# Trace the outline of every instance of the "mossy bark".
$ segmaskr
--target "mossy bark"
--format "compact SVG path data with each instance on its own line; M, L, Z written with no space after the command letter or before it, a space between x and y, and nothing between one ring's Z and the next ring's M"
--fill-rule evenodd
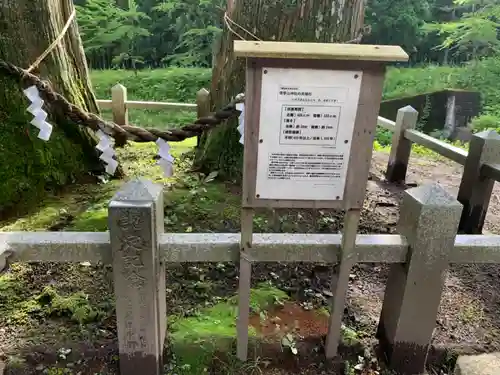
M38 130L29 123L33 117L27 110L29 102L21 91L27 87L22 87L17 79L0 73L0 155L3 162L0 172L0 211L36 195L49 187L69 183L88 171L101 168L95 146L95 138L92 133L71 123L55 108L44 105L54 129L50 140L45 142L37 138ZM0 0L0 58L24 68L28 68L58 36L73 11L73 0ZM78 29L75 18L62 40L32 73L50 82L54 88L71 102L86 110L97 113L98 109L89 78L88 70Z
M231 19L263 40L315 42L343 42L356 38L363 27L364 15L364 0L237 0L229 13ZM195 167L204 171L218 170L221 175L227 178L240 178L241 172L243 147L239 142L240 135L237 131L237 118L203 136L195 157ZM226 104L237 94L244 91L245 81L245 59L235 59L233 52L233 39L240 39L226 27L221 37L219 49L213 69L211 95L213 109L221 107ZM248 41L253 38L236 26L230 27Z

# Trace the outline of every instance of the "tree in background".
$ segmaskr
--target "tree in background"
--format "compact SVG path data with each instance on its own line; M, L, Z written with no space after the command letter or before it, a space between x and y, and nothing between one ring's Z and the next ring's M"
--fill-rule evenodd
M246 38L253 38L234 24L242 26L264 40L316 42L345 42L359 37L364 25L364 0L345 1L341 0L328 1L318 0L237 0L234 4L234 8L228 12L234 23L231 27ZM242 156L242 146L240 142L235 119L203 136L195 161L195 166L205 171L217 171L225 177L237 177L241 176ZM245 59L236 59L233 54L233 40L238 37L226 27L222 33L220 45L212 75L212 107L219 108L226 104L238 93L244 92L245 80Z
M124 67L136 70L144 61L142 57L138 52L138 46L142 38L149 36L150 32L143 25L152 19L138 9L136 2L132 0L128 1L125 9L108 0L87 0L83 6L77 6L79 24L87 57L94 67L109 68L108 62L117 67Z
M380 44L399 45L409 54L415 53L425 37L425 32L421 29L425 20L429 20L431 16L431 6L428 0L372 0L367 3L366 13L365 18L366 22L371 28L370 34L363 38L363 43L376 44Z
M171 66L192 67L212 67L212 46L221 34L223 10L228 0L74 0L78 7L78 15L89 62L92 68L104 68L121 67L129 69L142 66L151 68ZM363 38L362 43L401 45L411 56L411 64L428 63L461 63L474 55L469 38L479 35L482 40L493 36L491 24L486 24L484 20L492 21L491 17L486 17L483 8L494 8L497 0L464 0L460 1L448 0L366 0L366 22L371 28L371 32ZM435 25L430 28L421 28L424 22ZM484 54L480 45L475 53ZM295 0L289 4L299 3L304 0ZM461 35L450 35L456 31ZM447 24L458 21L456 25ZM345 6L351 6L348 1Z
M49 186L60 185L70 182L100 164L95 146L95 139L91 133L68 122L56 108L50 108L49 120L55 125L51 140L45 142L37 138L37 131L30 123L33 117L27 110L29 102L24 96L19 80L11 77L0 70L0 125L2 137L0 152L3 167L0 170L0 210L4 210L9 204L18 203L27 197L34 197ZM45 0L19 0L15 2L7 0L0 0L0 59L27 69L58 36L74 10L72 0L49 1ZM75 19L60 42L33 73L50 82L53 87L71 102L88 111L97 112L98 109L88 76L88 70L76 21Z
M165 65L207 67L211 66L212 46L213 42L221 32L222 14L221 10L224 0L87 0L78 4L78 17L87 56L92 67L97 68L121 67L134 69L141 65L156 67Z
M448 8L455 16L452 21L441 23L430 23L425 25L424 30L430 33L435 32L445 37L444 41L437 46L438 49L447 49L459 54L465 54L468 60L486 56L497 53L500 46L500 42L498 38L498 30L500 26L500 1L496 0L454 0L452 6Z
M162 12L166 22L162 23L169 25L167 31L170 31L172 35L178 35L178 39L172 52L161 60L168 65L211 67L212 44L218 38L221 32L221 28L222 13L221 8L225 1L221 0L186 0L182 1L176 0L167 0L153 8L158 12Z

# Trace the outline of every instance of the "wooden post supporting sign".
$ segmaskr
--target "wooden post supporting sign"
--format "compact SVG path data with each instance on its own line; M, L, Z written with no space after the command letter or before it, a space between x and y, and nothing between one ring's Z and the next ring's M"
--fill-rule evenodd
M245 361L247 357L251 260L246 253L252 245L252 223L253 209L261 207L272 208L340 209L346 212L339 269L332 281L333 299L325 354L330 358L335 356L340 335L341 322L350 271L355 261L354 244L367 183L386 64L393 61L407 61L408 56L400 47L363 45L281 42L234 41L235 56L247 58L244 133L244 165L243 178L240 277L239 283L240 291L238 329L238 358Z

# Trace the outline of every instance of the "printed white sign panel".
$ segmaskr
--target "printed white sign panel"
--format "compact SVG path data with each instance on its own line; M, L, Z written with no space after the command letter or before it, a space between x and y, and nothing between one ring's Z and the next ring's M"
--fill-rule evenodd
M342 200L343 198L354 127L359 98L362 75L362 71L338 71L303 69L263 68L258 151L256 190L256 196L261 199L300 200Z

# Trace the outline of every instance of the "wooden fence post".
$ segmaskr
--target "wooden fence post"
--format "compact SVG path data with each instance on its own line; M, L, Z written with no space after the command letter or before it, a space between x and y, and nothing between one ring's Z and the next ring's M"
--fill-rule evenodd
M196 95L197 113L197 117L199 118L207 116L210 114L210 95L209 91L204 88L203 88L198 91ZM201 136L197 136L197 147L199 147L201 139Z
M398 226L399 232L406 237L409 245L407 264L393 264L389 272L377 335L389 361L390 369L402 375L413 375L423 373L429 347L436 321L446 271L449 265L449 256L453 248L462 207L458 201L437 184L429 184L405 191L401 207L400 220Z
M127 88L120 84L116 84L116 85L112 87L111 91L112 95L112 104L113 122L119 125L128 125L128 111L126 106L127 96Z
M459 202L463 204L464 208L460 222L459 231L469 234L481 234L493 187L495 181L481 175L481 166L486 163L500 163L500 135L494 130L487 130L473 135L471 139L457 198Z
M417 123L418 117L418 112L412 106L406 106L399 109L397 114L396 123L392 138L392 142L386 175L386 179L390 182L404 182L406 177L407 168L410 156L412 143L411 141L405 138L404 134L407 129L414 129Z
M161 375L163 370L162 356L166 330L166 314L165 271L160 262L158 236L163 230L163 218L162 187L146 180L136 180L127 183L112 199L109 206L109 224L111 248L113 260L113 271L120 360L120 375Z

